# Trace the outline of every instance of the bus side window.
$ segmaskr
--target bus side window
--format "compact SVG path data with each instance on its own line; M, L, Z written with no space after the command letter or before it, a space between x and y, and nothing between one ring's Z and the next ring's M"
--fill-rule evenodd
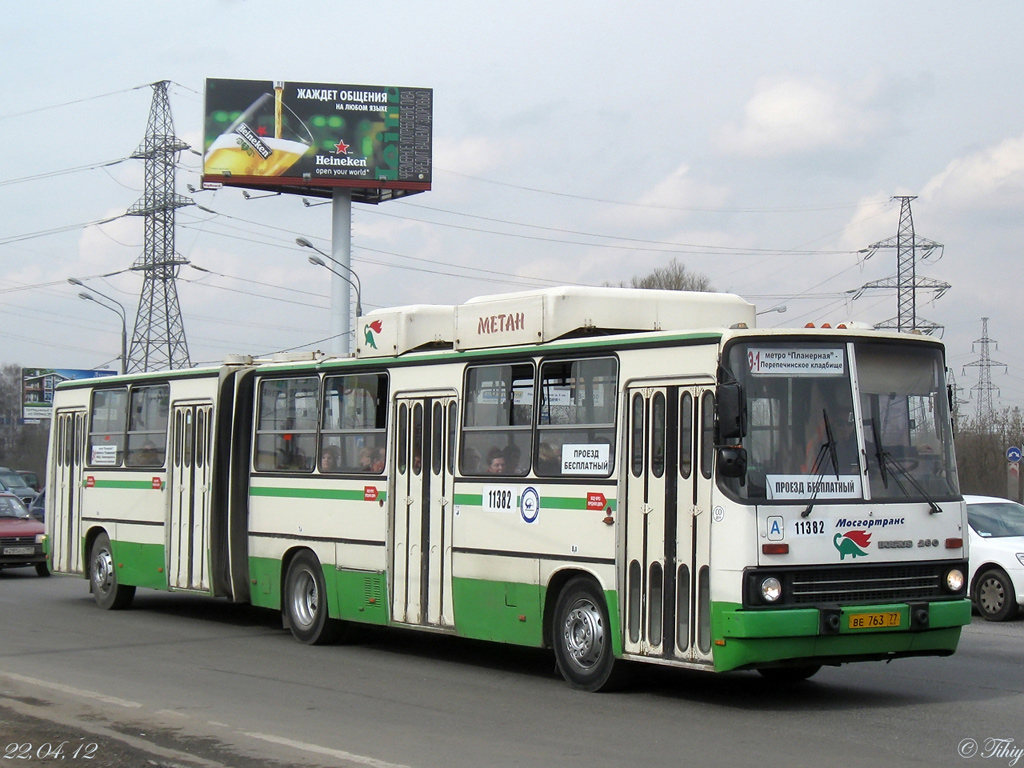
M116 467L122 465L124 457L124 445L127 417L127 388L122 387L114 389L98 389L93 392L90 414L88 465L96 467Z

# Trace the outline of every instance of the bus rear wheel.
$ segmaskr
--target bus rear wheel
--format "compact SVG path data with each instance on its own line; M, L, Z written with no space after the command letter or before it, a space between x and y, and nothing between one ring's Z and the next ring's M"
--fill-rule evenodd
M118 580L109 537L104 532L97 536L92 546L89 564L91 590L97 605L106 610L120 610L128 607L135 596L135 587L120 584Z
M569 582L558 597L553 617L552 636L557 665L562 676L572 687L590 692L613 689L621 683L621 670L617 667L612 647L611 626L604 598L596 584L587 577L576 577Z
M326 588L322 568L318 559L312 552L304 551L295 556L288 568L283 599L286 621L293 636L301 642L310 645L319 645L333 642L338 638L340 625L338 621L329 619Z

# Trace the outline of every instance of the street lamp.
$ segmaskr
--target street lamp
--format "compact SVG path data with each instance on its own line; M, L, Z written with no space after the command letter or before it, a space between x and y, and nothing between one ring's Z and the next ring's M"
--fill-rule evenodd
M307 238L299 237L294 241L301 247L309 248L329 260L332 265L343 268L349 276L337 271L323 259L312 256L308 257L310 263L324 268L331 272L338 280L347 283L356 292L356 317L362 316L361 297L361 282L357 273L347 264L341 262L317 248ZM349 351L349 335L351 331L351 323L348 311L348 295L347 290L342 291L340 282L334 282L332 288L332 297L333 329L339 346L338 350L343 354L347 355Z
M75 278L68 278L68 283L84 288L95 293L116 305L117 309L100 301L93 294L82 291L78 295L80 299L91 301L115 313L120 317L122 326L121 337L120 371L122 375L126 372L127 360L127 342L126 315L124 307L120 302L86 285L82 281Z
M361 289L357 282L353 282L352 280L331 268L324 260L317 256L309 256L308 261L312 264L323 267L352 286L356 293L356 317L362 316L361 305ZM355 272L351 272L352 276L356 276Z

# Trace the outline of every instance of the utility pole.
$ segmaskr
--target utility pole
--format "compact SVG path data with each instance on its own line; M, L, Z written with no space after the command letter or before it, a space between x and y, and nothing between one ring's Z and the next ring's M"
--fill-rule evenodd
M916 237L910 203L917 196L896 196L892 199L902 201L898 234L869 246L865 258L869 258L882 249L896 248L898 267L897 276L867 283L858 290L854 297L859 298L865 290L880 289L896 289L898 300L898 315L875 325L876 329L894 329L900 332L921 332L933 334L944 326L917 317L917 290L934 291L938 300L951 286L947 283L916 275L916 263L919 256L922 261L936 253L936 260L941 257L944 246L928 239Z
M129 209L128 214L144 217L145 225L144 250L131 269L143 272L144 279L126 368L128 373L167 369L191 367L176 288L176 278L181 266L189 262L175 253L175 209L194 204L191 199L175 193L175 169L178 153L189 146L175 137L167 91L168 81L153 83L154 92L145 138L131 157L145 161L145 184L143 197Z

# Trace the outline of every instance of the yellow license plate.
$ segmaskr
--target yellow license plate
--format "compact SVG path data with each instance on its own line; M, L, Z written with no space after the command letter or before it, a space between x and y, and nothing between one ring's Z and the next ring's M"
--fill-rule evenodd
M888 612L857 614L848 615L848 627L851 629L861 629L884 628L899 627L901 622L901 613L895 611Z

